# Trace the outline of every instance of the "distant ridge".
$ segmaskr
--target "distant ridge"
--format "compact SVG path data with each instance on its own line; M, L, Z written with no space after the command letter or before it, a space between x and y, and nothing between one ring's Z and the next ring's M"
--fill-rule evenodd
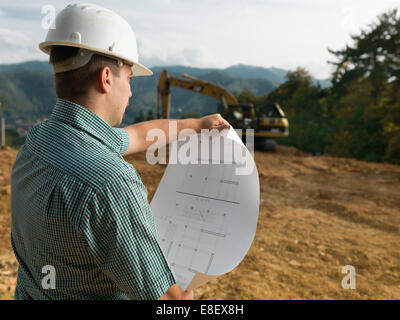
M235 77L252 78L267 79L274 83L275 85L279 85L285 81L285 75L287 74L287 70L276 68L266 68L262 67L250 66L242 64L237 64L239 65L234 65L224 69L224 71Z
M29 61L20 63L8 64L0 64L0 71L5 71L17 69L24 69L34 71L52 72L52 67L48 62L44 61L32 60L34 61Z
M268 80L275 88L286 81L285 77L288 71L288 70L272 67L268 68L241 64L237 64L224 69L212 68L199 68L179 65L163 66L155 66L150 68L155 74L160 72L165 69L177 73L186 73L195 76L201 76L211 72L221 71L235 78L254 79L261 79ZM36 71L52 72L52 66L46 61L42 61L34 60L20 63L6 64L0 64L0 71L4 71L16 69L24 69ZM315 84L319 83L322 87L326 87L330 86L330 80L326 79L312 79Z
M154 73L153 77L138 77L133 80L132 85L133 96L124 116L124 124L131 124L141 112L147 114L151 112L156 115L156 91L159 75L166 68L171 75L178 75L185 73L211 82L220 84L236 95L246 89L256 96L262 96L272 91L281 83L285 81L286 70L275 68L265 68L240 64L223 69L209 68L204 69L184 66L156 66L151 68ZM4 113L8 125L13 125L16 129L21 121L28 127L30 123L35 123L40 120L49 117L56 101L56 97L53 80L52 68L47 61L29 61L20 63L0 65L0 95L5 97L8 103ZM171 99L171 118L179 118L186 113L196 113L200 116L218 111L218 103L215 99L197 94L180 88L173 87Z

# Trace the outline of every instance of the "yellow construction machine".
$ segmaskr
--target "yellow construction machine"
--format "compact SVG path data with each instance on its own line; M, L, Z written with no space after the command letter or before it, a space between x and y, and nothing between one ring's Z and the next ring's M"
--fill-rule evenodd
M165 69L161 74L159 78L157 93L157 118L169 118L170 112L170 99L171 93L170 86L174 86L188 90L214 98L221 102L224 108L224 112L220 114L236 129L243 129L243 140L246 134L246 129L254 129L254 140L256 148L268 151L274 151L276 146L275 138L286 137L289 133L289 123L281 107L277 104L272 104L265 115L261 117L256 117L253 104L239 104L235 96L222 86L184 74L179 77L169 77Z

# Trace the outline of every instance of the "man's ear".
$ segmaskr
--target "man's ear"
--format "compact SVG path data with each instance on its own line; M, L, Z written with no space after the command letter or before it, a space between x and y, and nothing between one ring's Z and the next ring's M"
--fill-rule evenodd
M97 77L97 81L99 89L102 93L106 93L110 92L113 82L111 69L107 66L106 66L101 69L100 70Z

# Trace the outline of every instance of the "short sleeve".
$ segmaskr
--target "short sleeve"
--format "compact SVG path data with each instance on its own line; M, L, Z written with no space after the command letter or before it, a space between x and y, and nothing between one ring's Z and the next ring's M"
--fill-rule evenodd
M113 127L114 131L120 136L122 142L118 151L119 154L123 155L128 149L130 141L129 135L127 131L123 128L119 128Z
M101 270L131 299L159 299L176 281L173 273L169 267L158 241L151 209L146 196L145 189L141 181L132 177L121 176L115 178L103 186L92 199L87 207L88 223L85 232L88 244Z

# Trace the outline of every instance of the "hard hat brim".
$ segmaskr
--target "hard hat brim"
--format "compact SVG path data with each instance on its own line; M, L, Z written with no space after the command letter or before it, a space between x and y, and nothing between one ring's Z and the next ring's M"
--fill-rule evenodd
M154 75L152 71L140 63L133 61L129 58L118 55L114 55L108 51L95 48L81 44L76 43L72 42L56 41L47 41L39 44L40 50L49 55L51 50L51 47L56 46L68 46L86 49L92 51L96 54L104 55L111 58L116 59L120 59L131 66L133 77L140 76L149 76Z
M133 77L140 76L149 76L153 75L153 72L149 69L143 65L139 63L135 62L131 68L133 73Z

